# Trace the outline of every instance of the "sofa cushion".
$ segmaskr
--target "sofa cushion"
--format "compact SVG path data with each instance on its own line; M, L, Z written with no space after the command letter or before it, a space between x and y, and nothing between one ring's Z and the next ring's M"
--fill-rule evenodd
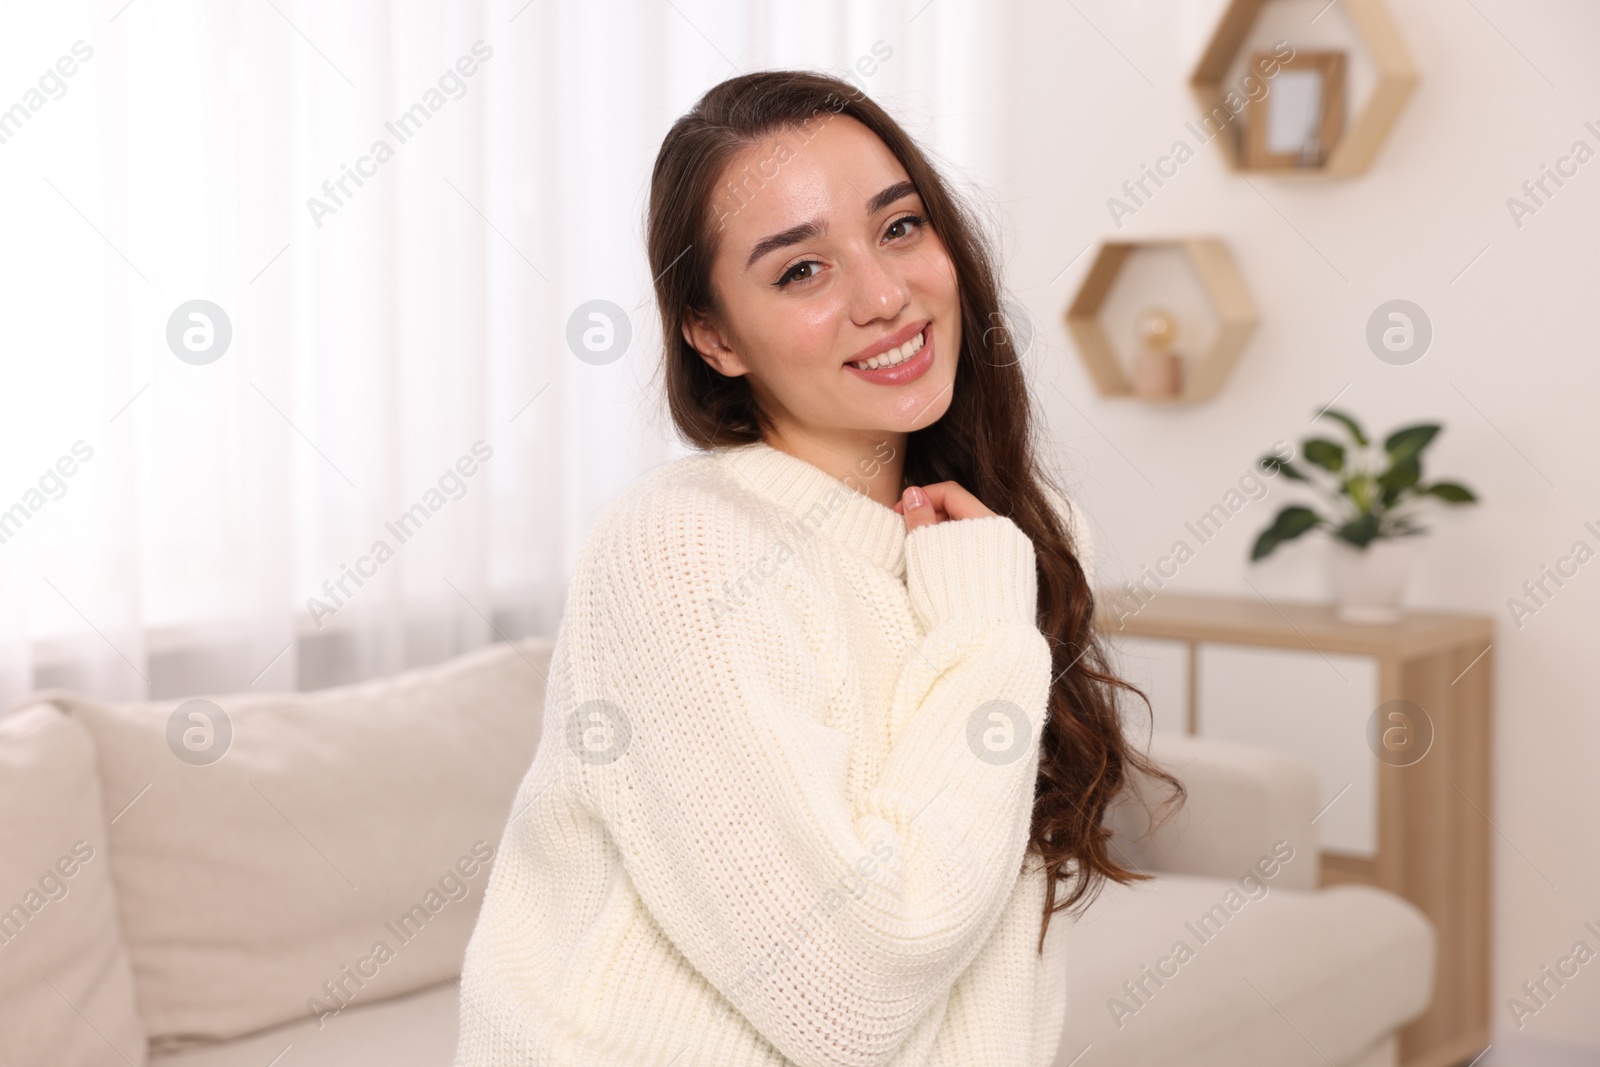
M1130 886L1111 884L1068 934L1068 1017L1057 1062L1063 1065L1092 1043L1096 1062L1138 1067L1183 1063L1186 1067L1324 1067L1360 1061L1383 1036L1423 1012L1433 995L1435 932L1421 912L1398 896L1365 886L1340 886L1314 892L1277 887L1277 876L1241 882L1181 875Z
M538 741L551 643L546 638L490 646L438 665L359 684L305 693L223 695L196 701L108 703L60 690L43 693L88 728L98 749L106 809L129 808L110 829L110 855L141 1012L155 1051L239 1035L294 1018L330 1018L348 1006L414 990L458 973L494 850Z
M1262 747L1156 730L1150 737L1148 755L1180 779L1188 792L1186 803L1152 832L1151 825L1166 791L1142 775L1133 775L1131 788L1120 793L1107 812L1106 824L1114 831L1118 859L1145 871L1228 878L1248 867L1276 841L1285 840L1300 853L1275 881L1278 888L1312 889L1318 885L1320 864L1314 820L1320 807L1316 768L1296 756Z
M459 1031L458 989L452 982L443 982L412 993L372 1003L357 1003L335 1018L326 1020L321 1028L309 1017L215 1045L154 1055L149 1067L308 1067L452 1067Z
M1315 1037L1337 1067L1388 1067L1398 1062L1393 1030L1420 1000L1414 957L1402 962L1400 978L1371 990L1352 1006L1347 994L1384 966L1375 957L1404 955L1403 944L1431 959L1431 934L1412 926L1418 917L1399 899L1367 889L1333 889L1324 894L1282 890L1243 906L1224 926L1221 936L1200 946L1197 936L1179 930L1197 951L1176 978L1154 992L1118 1032L1105 1009L1108 988L1141 976L1138 969L1163 957L1172 947L1161 935L1176 917L1178 928L1227 897L1228 881L1163 877L1156 893L1111 885L1073 930L1068 1024L1055 1065L1065 1067L1092 1042L1096 1049L1077 1064L1147 1064L1328 1065L1237 976L1245 973L1302 1029L1319 978L1334 978L1328 994L1342 1002L1332 1010L1358 1030L1333 1041ZM320 1028L310 1017L219 1045L153 1056L150 1067L262 1067L292 1046L295 1067L450 1067L458 1031L458 992L449 981L406 996L353 1006ZM1266 986L1321 934L1331 930L1340 942L1366 938L1367 950L1347 954L1321 947L1317 965L1297 982ZM1251 908L1270 904L1260 931L1250 936L1241 922ZM1257 1000L1254 1007L1220 982L1229 979ZM1162 1001L1181 981L1188 993ZM1129 945L1150 944L1144 960ZM1401 1003L1372 1005L1393 993ZM1354 970L1339 976L1328 972L1339 965ZM1386 928L1399 936L1388 939L1373 934ZM1290 988L1308 992L1301 996L1280 995Z
M136 1008L133 978L119 925L94 748L85 730L49 704L23 704L0 720L0 852L0 1063L73 1067L142 1066L146 1060L146 1036Z

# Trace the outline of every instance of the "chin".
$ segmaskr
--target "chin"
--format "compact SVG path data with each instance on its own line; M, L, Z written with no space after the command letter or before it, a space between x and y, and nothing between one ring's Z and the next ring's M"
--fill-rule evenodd
M902 432L912 432L936 423L948 411L953 398L953 389L949 387L954 378L952 373L947 379L936 385L930 383L927 389L920 389L897 404L886 420L894 428Z

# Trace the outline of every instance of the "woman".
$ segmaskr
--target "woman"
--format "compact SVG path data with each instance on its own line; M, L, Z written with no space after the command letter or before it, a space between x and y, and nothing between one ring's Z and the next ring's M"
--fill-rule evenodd
M541 748L520 789L463 968L459 1065L1047 1065L1053 1060L1065 1010L1061 910L1090 900L1105 879L1137 879L1108 855L1102 812L1133 771L1163 776L1123 740L1112 677L1091 629L1092 598L1078 555L1083 530L1034 462L1025 378L999 316L995 270L970 221L917 147L884 111L843 81L781 70L736 77L712 89L666 135L653 172L647 243L667 345L666 392L677 429L701 451L657 469L606 506L581 552L552 661Z

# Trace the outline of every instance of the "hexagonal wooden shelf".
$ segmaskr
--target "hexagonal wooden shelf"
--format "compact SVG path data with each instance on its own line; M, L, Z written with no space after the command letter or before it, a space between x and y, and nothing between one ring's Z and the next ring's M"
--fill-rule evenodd
M1222 154L1230 170L1281 175L1349 177L1367 170L1417 82L1417 70L1382 0L1344 0L1343 7L1377 72L1377 83L1359 115L1347 124L1323 166L1247 167L1242 163L1239 123L1227 122L1221 142ZM1229 111L1223 100L1232 89L1222 84L1262 10L1272 0L1230 0L1189 82L1203 115L1210 115L1215 107Z
M1187 359L1179 393L1170 398L1140 398L1155 403L1194 403L1217 394L1259 321L1258 310L1225 243L1216 237L1135 241L1108 241L1101 245L1064 317L1098 393L1107 397L1132 397L1137 395L1098 316L1129 256L1139 248L1175 247L1184 251L1218 318L1217 331L1207 351Z

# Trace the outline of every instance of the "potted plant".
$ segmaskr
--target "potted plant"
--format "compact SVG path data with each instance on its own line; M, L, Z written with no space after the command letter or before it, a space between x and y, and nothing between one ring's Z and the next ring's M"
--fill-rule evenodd
M1431 499L1455 506L1477 501L1473 492L1457 482L1423 483L1422 454L1442 428L1435 423L1400 427L1385 438L1380 451L1352 417L1329 409L1319 414L1342 425L1348 444L1314 436L1301 442L1305 469L1274 454L1259 460L1261 469L1310 486L1325 496L1332 506L1332 518L1299 504L1284 507L1253 544L1251 562L1267 557L1280 545L1319 528L1332 533L1332 579L1339 616L1347 621L1379 623L1397 621L1416 536L1427 532L1416 520L1417 509Z

